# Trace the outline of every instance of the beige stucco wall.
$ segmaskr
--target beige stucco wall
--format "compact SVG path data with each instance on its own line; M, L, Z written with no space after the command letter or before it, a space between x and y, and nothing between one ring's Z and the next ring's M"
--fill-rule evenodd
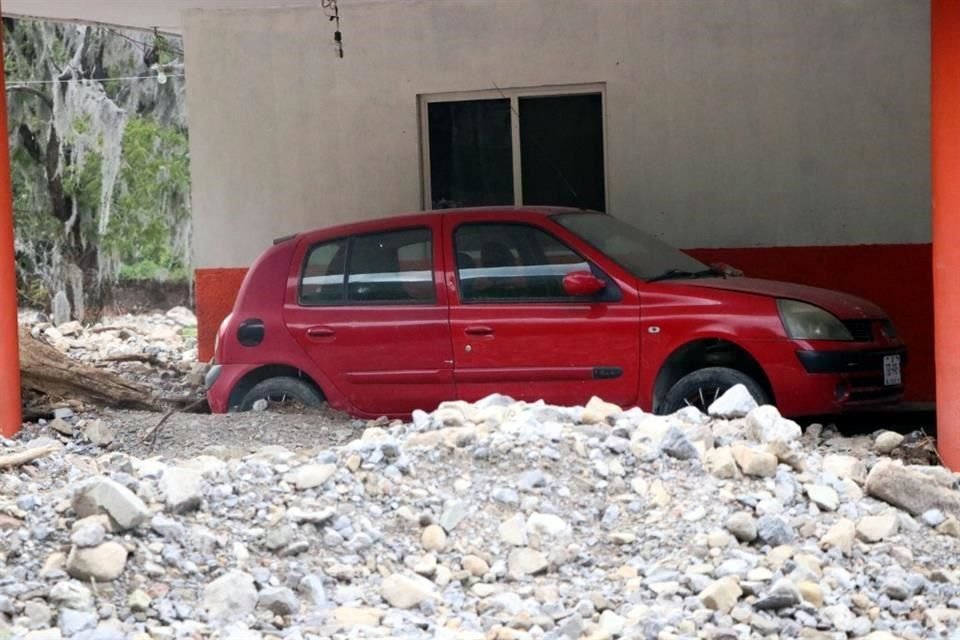
M184 17L191 144L196 265L200 267L246 266L275 236L341 221L420 209L422 194L417 94L562 84L606 83L608 201L611 213L627 217L682 247L710 247L929 242L929 7L926 0L396 0L362 2L341 1L346 57L334 58L331 25L320 9L190 11Z

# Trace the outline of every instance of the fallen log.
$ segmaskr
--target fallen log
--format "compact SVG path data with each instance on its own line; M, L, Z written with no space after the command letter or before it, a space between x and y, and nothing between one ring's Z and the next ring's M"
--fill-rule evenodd
M160 410L159 401L148 387L124 379L109 371L88 366L71 359L52 347L32 337L28 329L21 326L19 332L21 386L24 392L34 392L55 400L70 399L93 405L127 409Z

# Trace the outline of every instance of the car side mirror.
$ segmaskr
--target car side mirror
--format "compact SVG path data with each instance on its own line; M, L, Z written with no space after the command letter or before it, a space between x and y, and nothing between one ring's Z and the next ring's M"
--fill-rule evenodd
M562 282L564 291L567 295L575 297L588 297L596 294L603 290L606 286L605 282L588 271L576 271L568 273L564 278Z

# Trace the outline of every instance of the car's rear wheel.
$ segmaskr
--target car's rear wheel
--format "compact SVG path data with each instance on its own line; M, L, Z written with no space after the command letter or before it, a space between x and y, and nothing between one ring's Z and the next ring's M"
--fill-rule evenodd
M302 380L290 377L273 377L262 381L253 386L242 398L237 408L241 412L255 409L266 410L295 410L301 408L316 408L322 406L325 400L320 392L310 384Z
M706 413L709 405L736 384L743 384L758 403L762 405L770 402L767 393L753 378L737 370L724 367L709 367L689 373L676 382L665 395L658 408L659 414L670 414L691 405Z

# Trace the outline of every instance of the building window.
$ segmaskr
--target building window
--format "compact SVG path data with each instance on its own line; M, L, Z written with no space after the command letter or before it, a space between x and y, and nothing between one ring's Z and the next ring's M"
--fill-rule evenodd
M453 207L502 205L551 205L606 210L603 98L603 85L477 92L421 96L425 208L439 209Z

